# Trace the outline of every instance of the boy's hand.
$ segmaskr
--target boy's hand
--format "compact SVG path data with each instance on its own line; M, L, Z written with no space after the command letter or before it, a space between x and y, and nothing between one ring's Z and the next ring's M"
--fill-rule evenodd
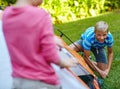
M100 74L102 78L106 78L108 75L108 70L104 70L106 71L101 71Z

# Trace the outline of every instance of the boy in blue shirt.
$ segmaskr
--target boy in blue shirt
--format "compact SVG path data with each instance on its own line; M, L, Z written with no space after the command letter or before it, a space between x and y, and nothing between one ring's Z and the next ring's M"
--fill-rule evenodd
M99 73L102 78L106 78L107 77L110 70L113 58L113 48L112 50L113 42L114 42L112 34L108 31L108 25L107 23L103 21L100 21L96 23L95 27L91 27L86 30L81 36L80 40L76 41L75 43L70 45L70 47L74 50L78 52L81 51L84 53L84 58L88 65L94 70ZM96 59L96 62L94 62L88 59L90 59L90 52L92 51ZM108 54L106 57L105 46L107 46Z

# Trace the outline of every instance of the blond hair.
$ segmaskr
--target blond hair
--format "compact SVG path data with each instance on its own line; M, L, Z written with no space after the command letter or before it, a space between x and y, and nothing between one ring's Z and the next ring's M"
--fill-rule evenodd
M107 22L103 21L98 21L100 22L97 22L95 26L95 30L104 31L104 32L107 31L108 33L108 26Z

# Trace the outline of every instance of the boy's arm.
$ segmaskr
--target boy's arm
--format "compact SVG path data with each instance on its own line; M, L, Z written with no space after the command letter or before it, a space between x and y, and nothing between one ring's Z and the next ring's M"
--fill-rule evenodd
M94 62L93 64L89 57L90 55L90 51L88 50L84 50L84 58L87 64L94 70L98 72L98 68L97 70L96 65L94 65Z
M108 69L107 67L108 73L109 73L111 66L113 58L113 54L114 55L112 47L110 48L108 48Z
M105 78L106 77L106 73L99 68L96 66L98 65L96 65L89 59L90 53L90 51L86 50L84 50L84 59L89 66L90 67L94 70L99 73L101 77Z

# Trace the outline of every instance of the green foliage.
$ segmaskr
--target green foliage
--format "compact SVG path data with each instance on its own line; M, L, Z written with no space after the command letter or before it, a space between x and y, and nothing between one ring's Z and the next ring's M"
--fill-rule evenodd
M53 22L56 23L61 23L71 21L75 21L75 20L84 18L92 16L96 16L100 14L105 12L107 8L107 6L105 6L105 2L106 4L105 0L44 0L43 7L49 11L51 13Z
M120 8L120 4L119 0L42 0L44 1L42 7L46 9L48 11L49 11L52 17L52 19L53 23L58 24L66 22L75 21L79 19L82 19L87 17L96 16L103 13L107 11L110 11L117 8L117 9ZM0 7L1 5L3 10L6 6L8 6L14 4L16 0L0 0Z
M15 0L0 0L0 6L3 10L6 6L9 6L15 3L17 1Z
M109 10L115 9L119 9L120 7L120 1L118 0L106 0L106 5L109 6Z
M3 1L8 3L8 5L13 4L14 4L16 0L3 0Z

